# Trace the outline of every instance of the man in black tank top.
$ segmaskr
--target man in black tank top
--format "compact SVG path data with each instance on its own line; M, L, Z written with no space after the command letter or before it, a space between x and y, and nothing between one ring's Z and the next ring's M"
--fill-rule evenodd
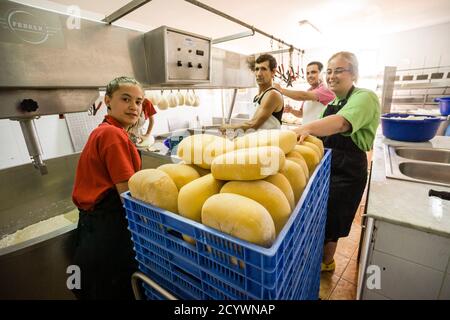
M235 124L226 124L221 127L221 131L240 129L245 131L249 129L257 130L258 129L279 129L281 126L281 117L283 112L284 104L282 94L277 89L273 87L273 79L275 75L277 64L276 59L271 55L267 54L263 54L256 59L254 69L256 81L259 88L259 92L255 97L253 101L257 109L253 117L249 120L243 123Z

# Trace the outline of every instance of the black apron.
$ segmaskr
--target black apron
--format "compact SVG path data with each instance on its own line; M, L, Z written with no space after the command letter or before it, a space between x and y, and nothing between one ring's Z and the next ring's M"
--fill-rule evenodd
M100 202L96 204L93 211L80 210L73 263L79 266L81 271L81 290L72 290L78 299L96 300L101 299L134 299L131 284L131 274L137 270L134 252L125 212L118 193L116 189L110 189Z
M331 170L326 229L324 238L328 241L337 241L338 238L348 236L356 212L359 206L367 181L367 158L366 153L359 148L352 140L350 136L344 136L341 134L335 134L330 136L322 137L325 147L332 149ZM353 86L344 100L342 100L336 105L329 104L326 109L323 116L324 117L336 114L346 104L354 89Z

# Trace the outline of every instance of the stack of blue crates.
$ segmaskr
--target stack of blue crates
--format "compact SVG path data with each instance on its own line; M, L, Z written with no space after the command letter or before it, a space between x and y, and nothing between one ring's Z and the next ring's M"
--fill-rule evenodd
M246 242L181 216L135 199L127 192L122 194L137 260L139 264L139 270L179 299L199 300L314 300L318 299L320 283L320 270L323 246L329 186L331 151L327 151L311 177L297 205L286 224L271 247L266 248ZM145 284L144 291L149 299L164 299L161 295ZM181 238L182 233L195 239L195 245L188 243Z

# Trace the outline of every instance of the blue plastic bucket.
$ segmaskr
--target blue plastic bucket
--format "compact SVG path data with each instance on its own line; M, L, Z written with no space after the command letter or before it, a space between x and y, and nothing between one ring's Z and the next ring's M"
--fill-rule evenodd
M446 116L450 115L450 97L441 97L433 99L435 102L439 102L440 110L441 115Z
M439 117L424 115L417 115L393 113L388 113L381 116L382 131L384 136L390 139L394 140L412 142L424 142L430 140L435 136L440 124L440 122L443 120ZM412 120L398 119L401 118L406 118L410 116L425 117L425 119Z
M183 139L183 136L172 136L167 138L163 141L163 144L172 151Z

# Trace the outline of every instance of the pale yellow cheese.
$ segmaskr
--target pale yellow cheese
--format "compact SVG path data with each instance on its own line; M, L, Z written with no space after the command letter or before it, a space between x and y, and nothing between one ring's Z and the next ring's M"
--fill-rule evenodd
M212 196L206 200L202 209L201 219L203 224L240 239L265 247L270 247L273 243L275 239L275 225L269 212L262 205L255 201L246 197L237 194L225 193L221 193Z
M319 161L322 157L321 151L318 146L317 146L313 143L306 141L304 141L299 144L299 145L303 145L308 147L315 151L319 159Z
M284 194L289 203L291 210L292 211L295 207L295 203L294 194L291 186L288 180L283 174L279 173L278 173L265 178L264 180L271 183L279 188Z
M290 160L286 160L285 165L280 171L288 180L290 182L294 195L295 203L299 203L298 202L306 186L306 180L303 171L302 167L298 164Z
M215 179L211 173L202 177L192 181L181 188L179 192L178 199L178 210L179 214L185 217L193 220L199 222L201 221L201 213L202 207L205 201L211 196L220 192L220 188L223 186L223 182Z
M263 179L270 175L276 174L284 165L285 157L284 153L280 148L272 146L265 146L245 149L241 149L226 153L219 156L214 159L211 166L211 172L216 179L223 180L254 180Z
M234 150L234 142L225 138L221 137L217 137L214 141L208 144L204 149L203 155L203 159L205 166L211 166L211 164L215 157Z
M184 234L182 234L182 236L183 240L184 240L192 245L194 245L195 247L196 243L195 239Z
M202 168L206 169L210 169L210 164L206 163L204 157L204 152L206 148L209 144L213 142L217 139L223 139L223 138L216 136L208 134L195 134L197 135L192 135L185 138L178 144L177 152L177 156L184 160L188 164L194 164Z
M137 172L129 179L128 184L131 195L137 199L151 204L157 207L176 213L178 213L177 203L178 201L178 190L175 183L168 174L163 171L156 169L145 169Z
M275 225L276 235L282 230L291 213L291 209L288 200L282 191L277 187L269 182L262 180L257 180L255 181L231 181L225 184L221 189L220 193L232 193L241 195L256 201L265 207L270 214Z
M320 161L319 157L315 151L309 147L304 145L296 145L294 149L294 150L299 151L305 160L307 164L310 177L313 174L314 170Z
M301 165L304 171L306 179L308 180L309 178L309 170L306 162L304 158L299 151L294 150L292 151L286 155L286 158L288 158L292 160L292 158L296 158L298 160L293 160L296 162Z
M183 164L178 164L168 163L170 164L165 164L158 167L157 169L161 170L167 173L172 179L175 183L179 191L185 184L186 184L200 177L199 173L193 168L187 165Z
M297 139L296 135L293 131L289 130L259 130L240 137L237 137L234 141L235 149L242 149L260 146L275 146L281 148L285 154L291 151L297 143Z
M192 168L197 171L197 173L201 176L203 176L211 173L212 172L208 169L205 169L193 164L185 164L188 166Z
M321 154L321 158L323 157L324 153L324 148L323 141L315 136L310 135L306 137L304 141L310 142L315 144L318 148L319 147Z

